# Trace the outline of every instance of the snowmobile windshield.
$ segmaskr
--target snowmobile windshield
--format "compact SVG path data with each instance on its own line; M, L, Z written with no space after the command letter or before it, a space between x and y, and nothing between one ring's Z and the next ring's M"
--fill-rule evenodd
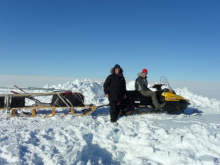
M163 87L163 88L167 88L171 90L173 90L165 76L161 76L160 79L160 83L165 85Z

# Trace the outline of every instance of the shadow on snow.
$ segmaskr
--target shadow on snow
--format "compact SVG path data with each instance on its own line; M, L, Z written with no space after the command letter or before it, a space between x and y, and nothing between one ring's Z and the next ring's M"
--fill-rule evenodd
M81 163L88 164L90 161L90 164L102 164L109 165L113 164L116 165L120 165L120 162L113 160L112 155L111 153L104 148L101 148L99 145L95 144L92 143L93 138L93 134L85 134L83 137L83 138L86 142L86 144L83 148L81 153L78 154L76 158L76 163L75 161L74 165L78 164L78 162L83 162Z

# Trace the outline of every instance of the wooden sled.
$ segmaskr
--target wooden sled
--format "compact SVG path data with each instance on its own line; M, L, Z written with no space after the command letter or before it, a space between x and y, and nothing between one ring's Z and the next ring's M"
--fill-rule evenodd
M8 113L11 113L11 117L14 117L18 115L18 110L21 109L31 109L31 117L35 117L37 113L37 110L47 109L51 109L52 113L48 116L44 116L45 118L49 118L55 116L56 114L56 109L60 108L64 109L69 108L70 114L74 116L85 116L89 115L94 112L97 108L97 106L92 104L90 105L85 105L84 102L84 97L81 93L77 92L66 91L62 91L62 92L39 93L34 93L14 94L1 94L0 97L0 110L7 110ZM39 100L34 97L39 96L50 96L48 95L52 95L52 99L51 103L43 103L39 101ZM34 101L35 101L35 105L31 106L25 106L25 99L30 99ZM77 108L83 109L80 111L75 111L76 107Z

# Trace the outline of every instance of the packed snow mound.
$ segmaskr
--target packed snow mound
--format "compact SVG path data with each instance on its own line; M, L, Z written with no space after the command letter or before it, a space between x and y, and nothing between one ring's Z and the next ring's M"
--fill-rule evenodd
M68 82L64 84L52 85L46 85L45 88L50 88L70 90L74 92L81 92L84 94L85 98L85 103L89 103L88 104L92 103L98 105L106 104L109 102L108 101L105 97L103 90L103 82L101 81L93 81L85 79L86 80L77 80L76 78L76 80L72 82ZM189 107L199 109L205 109L205 113L211 113L220 112L220 101L201 96L202 95L197 95L191 92L186 87L181 89L179 88L174 89L174 90L178 95L182 96L190 101L191 105L189 105ZM127 82L126 86L127 90L134 90L134 87L135 81L129 81L131 82ZM156 89L150 88L154 91ZM152 86L149 83L149 87Z
M206 110L206 113L215 112L220 112L220 101L216 100L217 99L212 99L205 97L204 97L200 95L193 94L192 92L188 91L187 87L186 87L182 89L179 88L175 89L175 91L177 94L182 96L188 99L189 99L189 100L191 104L189 107L193 107L198 109L202 109L201 108ZM211 109L213 110L210 110Z
M71 82L64 83L66 84L50 85L46 85L45 88L54 88L58 90L62 90L62 89L66 90L70 90L74 92L82 92L85 97L85 103L88 104L92 103L93 104L99 105L103 104L107 104L108 102L108 101L105 97L103 90L103 82L87 80L88 79L82 80L80 80L76 79L76 80L70 83Z
M99 105L108 104L108 100L109 99L105 98L105 95L103 91L103 84L105 84L101 81L94 81L86 79L84 80L80 80L76 79L76 80L62 84L54 85L45 85L44 88L54 88L57 90L70 90L74 92L82 92L85 98L85 103L88 104L92 104ZM179 95L182 96L190 101L191 105L189 105L189 108L195 108L200 110L202 109L204 113L213 113L220 112L220 101L215 99L209 98L199 95L195 94L191 92L186 87L184 88L177 88L173 90ZM134 90L134 87L135 81L129 81L131 82L127 82L126 86L127 90ZM47 103L51 101L51 97L38 97L38 99L42 101ZM0 92L6 94L6 93L10 93L11 89L1 89ZM27 92L37 93L46 92L42 90L36 90L28 91L27 89ZM33 104L33 101L29 100L26 100L26 104L29 105ZM152 91L156 90L153 88L151 88ZM149 87L151 86L149 83ZM17 92L21 92L19 91L17 90ZM49 92L51 91L46 91Z
M219 108L220 102L216 100L194 94L186 88L181 89L174 89L176 93L190 100L191 104L189 108L196 108L202 111L201 115L192 115L181 114L177 115L161 114L133 115L120 117L117 125L110 122L109 107L102 107L90 115L85 117L76 117L69 114L65 115L58 114L52 118L43 118L39 116L32 118L28 117L10 118L7 113L0 112L0 164L62 164L85 165L97 164L104 165L112 164L121 165L140 165L153 164L157 165L164 164L168 165L185 164L199 164L197 165L211 164L216 165L220 163L220 152L219 148L220 134L220 123L219 125L220 112ZM105 104L109 102L105 97L103 91L103 82L92 81L88 80L81 81L75 80L76 81L55 85L46 85L45 88L55 88L59 90L70 90L74 92L83 92L86 103L101 104ZM134 90L134 81L127 82L127 90ZM0 89L0 93L10 93L11 89ZM40 97L41 101L48 102L51 98L44 97ZM29 92L46 92L41 90L28 91Z

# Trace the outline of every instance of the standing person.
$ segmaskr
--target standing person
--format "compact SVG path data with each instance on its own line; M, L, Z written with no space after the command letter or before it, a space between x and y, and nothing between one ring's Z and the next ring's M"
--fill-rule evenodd
M126 98L126 84L125 79L123 75L123 69L119 66L121 65L116 64L111 70L111 74L107 77L104 83L104 89L105 97L109 99L110 105L110 112L111 122L116 122L119 114L120 109L120 101Z
M155 110L159 110L163 108L164 105L163 104L159 104L158 99L157 101L156 93L152 91L148 88L147 73L148 73L147 69L143 69L142 72L138 73L138 77L135 82L135 90L141 91L140 92L143 96L150 97L151 97L154 107L155 105Z

